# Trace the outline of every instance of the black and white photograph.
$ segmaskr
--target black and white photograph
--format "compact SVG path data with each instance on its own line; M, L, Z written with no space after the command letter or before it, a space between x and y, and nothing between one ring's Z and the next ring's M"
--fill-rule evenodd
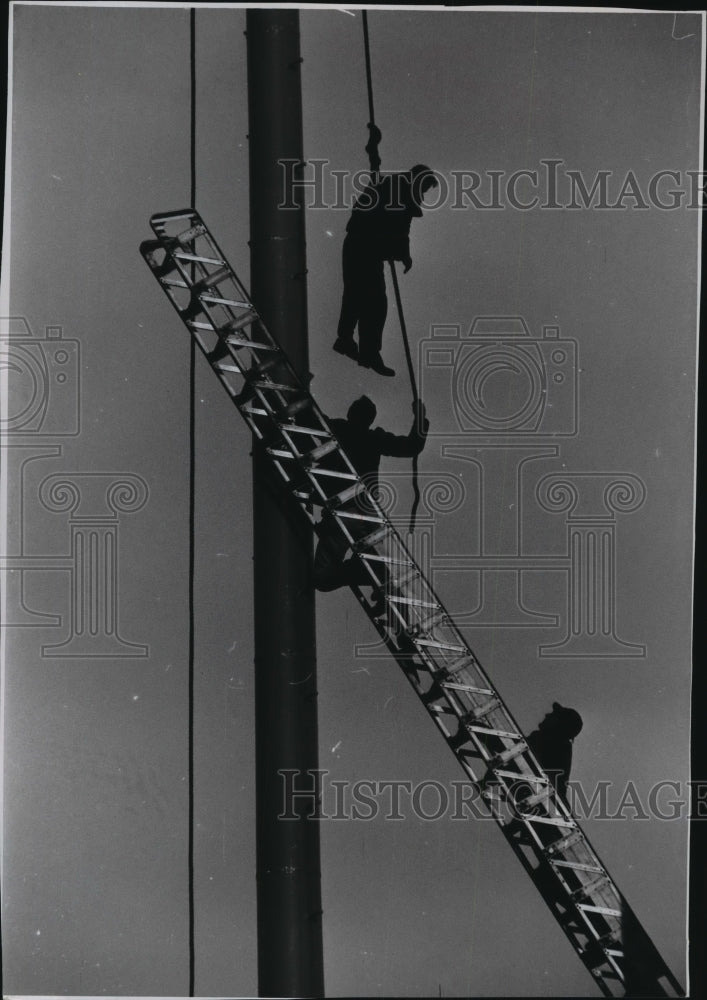
M0 322L1 996L6 997L698 997L693 965L705 931L693 918L706 894L690 830L707 818L707 789L690 754L702 718L691 645L703 612L694 600L699 321L704 170L705 12L575 7L13 2L7 20L6 126Z

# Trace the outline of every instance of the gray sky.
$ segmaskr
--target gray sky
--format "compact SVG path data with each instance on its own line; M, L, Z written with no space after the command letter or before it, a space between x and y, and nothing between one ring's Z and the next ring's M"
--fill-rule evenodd
M24 572L24 607L63 616L65 625L9 629L6 665L4 989L10 993L179 995L187 984L187 792L188 340L136 251L153 212L184 207L189 199L188 12L179 10L15 5L10 312L26 317L37 338L52 324L80 343L80 434L51 439L46 425L8 450L11 554L68 560L71 532L67 513L50 513L37 499L49 474L132 473L149 486L148 504L119 518L120 636L150 648L146 658L43 657L42 646L65 640L70 604L68 572ZM470 625L465 634L522 727L530 732L555 699L579 709L586 725L575 745L573 776L590 789L600 780L614 781L613 803L629 780L645 795L656 781L687 779L697 247L696 211L452 211L447 205L412 223L413 270L400 280L413 350L441 323L468 329L476 315L524 316L534 338L549 324L577 344L579 431L574 437L533 436L520 451L485 449L453 426L450 372L425 385L433 436L419 462L422 475L455 477L467 493L463 505L433 523L436 554L527 556L520 584L523 607L560 618L554 627ZM620 181L631 169L644 186L655 171L698 169L702 21L697 15L429 12L379 11L370 14L376 113L387 170L425 161L441 172L535 169L550 157L590 177L605 169ZM587 974L492 822L422 821L408 812L405 822L325 822L321 830L326 981L328 995L583 995L593 988ZM197 375L196 867L197 991L204 996L255 991L250 441L206 365ZM375 634L347 591L318 598L320 757L331 778L450 782L463 776L391 659L355 654L356 644L375 643ZM631 476L645 485L646 500L636 511L615 515L616 635L646 650L635 657L541 657L538 647L561 642L567 625L566 576L542 569L541 557L566 554L567 518L538 507L536 485L552 472L588 478ZM247 118L243 11L200 9L197 14L197 207L240 275L248 279ZM325 411L338 416L361 391L376 399L381 426L404 433L409 427L410 392L392 299L383 352L399 376L386 382L331 352L340 295L340 252L347 212L311 209L307 218L312 388ZM301 15L305 157L326 159L335 170L364 168L367 114L360 14L308 10ZM686 830L681 822L593 820L585 825L593 843L674 972L684 981ZM481 601L478 569L438 572L434 583L452 611L471 612ZM489 608L503 581L490 569L484 577ZM470 461L443 454L444 445L468 449ZM408 473L406 462L388 462L389 473ZM481 548L480 495L487 542Z

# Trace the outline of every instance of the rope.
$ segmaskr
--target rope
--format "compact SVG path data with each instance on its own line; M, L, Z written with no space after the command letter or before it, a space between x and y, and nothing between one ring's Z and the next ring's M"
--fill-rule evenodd
M366 78L369 115L368 127L371 131L371 137L366 147L370 162L371 171L374 181L377 181L381 162L378 152L378 142L373 131L376 129L370 51L370 41L367 12L363 10L362 16ZM417 421L417 405L419 398L400 292L394 261L392 259L388 261L390 267L400 325L416 414ZM418 478L418 456L414 455L412 462L413 501L408 531L412 534L415 529L415 520L420 498Z
M189 415L189 491L188 616L189 620L188 631L188 848L187 852L188 884L188 940L189 962L189 997L195 997L195 904L194 881L195 866L194 847L194 698L195 663L195 421L196 411L196 347L195 338L190 338L189 377L190 408ZM190 56L190 206L195 206L196 198L196 51L195 8L191 7L189 20ZM194 276L192 264L192 281Z
M369 36L367 11L363 9L362 14L366 73L369 115L369 121L371 125L375 125L374 104L370 52L370 41Z
M413 403L416 423L418 419L417 413L418 409L419 397L407 332L394 260L389 260L396 302L403 339L406 359L413 397ZM413 499L408 530L410 534L414 534L417 510L419 505L420 495L418 476L418 454L412 458L412 475Z
M363 22L364 45L366 76L369 117L368 127L370 132L369 140L365 148L368 155L371 172L374 182L378 181L381 160L378 151L378 146L381 134L376 130L371 67L370 46L367 11L362 12Z

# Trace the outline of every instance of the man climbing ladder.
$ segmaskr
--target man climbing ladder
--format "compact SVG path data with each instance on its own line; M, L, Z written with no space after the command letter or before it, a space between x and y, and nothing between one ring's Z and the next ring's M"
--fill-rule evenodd
M370 137L367 147L372 179L354 205L343 246L343 297L334 350L357 361L360 366L369 368L383 376L392 376L396 373L383 362L381 355L382 339L387 313L387 303L384 269L385 260L403 262L405 274L412 268L409 239L411 220L423 216L424 194L438 183L430 167L418 163L410 171L379 176L378 146L381 140L381 132L374 123L369 123ZM358 324L358 346L353 338Z
M336 437L368 491L375 496L377 491L379 468L382 456L401 457L415 457L423 450L429 428L424 405L420 400L413 403L414 420L408 435L396 435L380 427L372 428L377 412L375 405L367 396L361 396L350 405L346 418L329 419L329 424ZM314 583L317 590L329 591L353 584L371 584L370 578L356 557L345 559L350 547L348 541L337 529L333 515L324 513L314 561ZM382 596L376 610L382 614L386 608ZM372 512L362 497L361 511Z

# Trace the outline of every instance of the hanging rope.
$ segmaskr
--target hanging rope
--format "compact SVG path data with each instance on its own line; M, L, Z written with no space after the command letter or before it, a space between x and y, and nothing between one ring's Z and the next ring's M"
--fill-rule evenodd
M378 145L380 141L380 133L376 126L375 119L368 22L367 11L363 10L362 15L367 91L369 115L368 127L371 133L366 149L374 182L378 180L381 161L378 151ZM401 331L412 392L415 417L417 423L419 397L397 276L394 260L388 261L390 267ZM413 534L415 528L415 521L420 499L418 476L418 456L414 455L412 462L413 501L408 531Z
M369 158L370 167L374 182L377 182L381 163L378 151L378 145L380 141L380 134L376 127L374 105L372 79L367 11L362 11L363 19L364 47L369 116L368 128L370 132L369 141L365 148Z
M190 394L189 431L189 526L188 649L188 849L187 853L188 881L188 911L189 997L195 997L195 913L194 880L195 861L194 854L194 701L195 649L195 440L196 390L196 347L195 338L190 338L189 376ZM194 207L196 200L196 59L195 8L191 7L189 20L190 68L190 206ZM194 265L192 265L192 282L194 279Z
M394 260L389 260L396 302L403 339L408 370L412 389L414 418L417 427L419 406L419 398L405 321L395 265ZM413 499L408 530L410 534L414 533L417 510L420 502L420 493L418 479L418 454L412 457L412 473Z
M362 14L363 31L367 87L369 114L369 121L371 125L375 125L375 121L372 78L370 52L370 46L367 11L363 9Z

